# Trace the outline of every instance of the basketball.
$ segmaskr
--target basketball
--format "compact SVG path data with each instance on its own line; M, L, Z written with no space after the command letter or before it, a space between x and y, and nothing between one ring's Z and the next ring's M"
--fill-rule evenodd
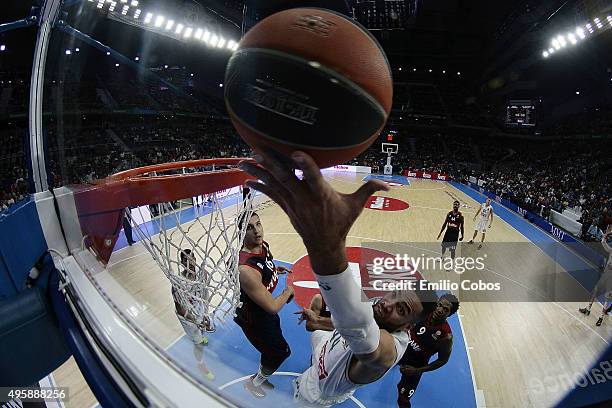
M384 51L374 37L356 22L336 12L315 8L295 8L271 15L257 24L245 35L228 63L225 75L225 103L232 123L245 142L255 149L270 148L289 156L294 150L302 150L311 155L321 168L343 163L356 157L373 143L386 123L392 104L393 88L391 70Z

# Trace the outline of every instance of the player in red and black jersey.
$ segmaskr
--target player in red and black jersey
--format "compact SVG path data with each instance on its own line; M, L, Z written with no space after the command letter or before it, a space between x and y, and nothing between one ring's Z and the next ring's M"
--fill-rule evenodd
M402 376L398 386L398 404L399 408L411 407L410 399L413 395L424 372L436 370L447 363L452 351L452 331L446 319L457 311L459 304L458 298L451 294L445 294L440 298L434 311L423 321L412 327L409 331L410 343L399 363ZM439 358L429 364L430 358L437 353Z
M450 250L451 258L455 259L455 252L458 240L462 242L464 234L464 218L462 214L459 210L460 202L456 200L453 203L453 210L448 213L443 224L440 232L437 237L438 240L442 232L446 229L442 242L442 256L443 258L447 248Z
M288 287L275 299L272 294L278 282L278 273L286 273L289 269L282 267L276 267L273 262L273 257L270 251L268 243L263 240L263 229L259 216L254 212L249 220L239 260L240 299L243 305L236 310L235 322L240 326L250 343L261 353L260 366L258 372L245 382L245 388L255 396L261 398L266 395L261 385L270 388L274 388L267 380L290 355L290 348L283 336L278 313L283 306L293 298L294 292L292 287Z

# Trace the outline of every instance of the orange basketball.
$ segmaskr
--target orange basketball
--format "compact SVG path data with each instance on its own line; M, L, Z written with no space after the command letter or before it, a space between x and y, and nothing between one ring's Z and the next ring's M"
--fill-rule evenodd
M374 37L362 26L345 16L329 10L314 8L296 8L277 13L262 20L246 34L228 64L225 77L225 102L232 122L243 139L253 148L268 147L287 155L296 150L307 151L322 168L351 160L372 144L385 124L391 109L393 91L391 70L383 50Z

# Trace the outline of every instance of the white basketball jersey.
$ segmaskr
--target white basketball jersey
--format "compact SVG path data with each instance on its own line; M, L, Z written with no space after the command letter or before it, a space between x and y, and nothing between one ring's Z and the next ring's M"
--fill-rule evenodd
M299 401L306 402L310 406L319 406L326 407L343 402L350 397L361 384L354 384L348 377L348 369L353 353L349 348L347 343L337 331L332 331L329 335L325 336L319 345L315 346L313 352L312 365L296 380L297 384L296 397ZM405 331L393 333L396 352L396 358L394 362L383 376L393 367L397 364L402 357L408 345L409 339Z
M484 203L481 206L481 214L480 214L483 219L488 219L491 210L491 206Z

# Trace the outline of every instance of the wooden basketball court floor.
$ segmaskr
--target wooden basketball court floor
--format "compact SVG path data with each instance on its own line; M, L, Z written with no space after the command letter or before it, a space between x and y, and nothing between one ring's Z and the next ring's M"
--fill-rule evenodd
M612 321L597 328L594 324L602 306L596 304L590 318L576 312L580 304L571 302L534 301L464 302L452 323L455 338L452 362L434 372L425 373L413 399L413 406L551 407L570 390L567 378L574 379L586 370L606 347L612 337ZM168 281L141 244L128 247L122 237L106 270L95 277L120 308L149 336L150 340L194 374L198 375L189 344L175 315ZM443 221L455 198L460 200L466 221L465 236L467 241L473 233L472 217L485 197L449 183L410 178L410 185L396 185L389 191L377 195L398 199L409 204L407 209L396 211L365 210L348 235L347 247L358 247L373 244L412 247L423 242L419 249L433 255L434 243ZM482 252L486 253L494 244L511 243L507 248L529 248L502 258L494 257L486 267L501 280L517 283L528 290L531 280L550 272L551 257L530 240L543 233L494 202L495 219ZM231 321L226 329L222 328L210 336L210 352L205 351L205 360L214 374L231 366L232 373L219 374L209 385L235 394L244 390L236 384L256 370L259 357ZM255 202L264 227L264 239L269 242L276 260L292 265L303 258L306 252L301 240L280 208L264 196L258 196ZM279 370L288 374L307 368L310 350L308 334L289 311L299 310L299 304L285 306L281 315L283 330L292 348L292 371L283 366ZM56 384L71 387L71 399L65 406L89 407L97 404L72 359L54 373ZM355 395L359 401L345 406L395 406L397 374L395 367L393 375L387 376L382 384L365 386ZM327 171L325 177L339 191L352 192L362 183L363 175ZM256 400L245 394L239 401L248 406L271 405L271 399ZM278 393L286 392L280 406L287 406L290 396L288 381L278 388ZM579 285L571 276L564 285ZM555 270L562 275L566 272L559 264ZM280 377L273 377L273 382L280 381Z

